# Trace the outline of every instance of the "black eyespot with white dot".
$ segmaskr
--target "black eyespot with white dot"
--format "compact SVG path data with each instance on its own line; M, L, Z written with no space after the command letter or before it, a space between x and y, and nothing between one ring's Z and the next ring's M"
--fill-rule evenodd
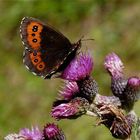
M37 39L35 39L31 40L35 43L37 42Z
M38 26L36 25L33 26L34 29L38 29Z
M38 26L36 25L34 25L32 30L33 32L37 32L38 30Z
M34 59L34 62L37 63L38 61L38 59Z
M35 35L33 32L32 34L33 38Z

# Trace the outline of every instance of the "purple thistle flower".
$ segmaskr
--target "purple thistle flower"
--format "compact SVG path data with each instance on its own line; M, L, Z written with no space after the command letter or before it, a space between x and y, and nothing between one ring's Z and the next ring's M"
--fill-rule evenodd
M124 67L122 62L120 58L114 53L111 53L107 55L105 59L104 65L106 70L109 72L111 76L118 79L119 78L123 76L123 69Z
M85 98L77 97L73 99L68 103L63 103L59 105L54 107L52 110L51 114L53 115L51 116L57 119L62 119L66 118L69 119L76 118L86 113L86 111L89 107L89 103Z
M81 52L81 54L71 61L71 62L62 73L61 76L61 78L71 81L77 81L83 79L88 76L89 76L93 68L93 62L92 57L88 54L82 54Z
M58 126L52 123L51 124L47 124L44 128L43 133L43 140L66 140L66 138L62 130L58 128Z
M25 139L29 140L27 139L32 140L41 140L42 138L42 134L38 127L32 127L32 129L31 130L27 128L21 129L19 133L21 135L25 137Z
M123 107L129 111L133 108L135 102L139 99L140 93L140 81L139 77L132 77L130 78L129 78L125 89L123 93L123 96L120 98L122 102Z
M79 90L78 86L76 82L70 82L68 81L62 91L59 91L59 96L65 100L71 100L79 91Z
M115 53L110 53L112 54L109 54L106 56L104 64L105 68L109 73L111 77L111 89L113 94L118 97L121 98L122 95L125 88L127 84L127 79L124 78L123 72L123 68L124 68L123 64L121 60Z

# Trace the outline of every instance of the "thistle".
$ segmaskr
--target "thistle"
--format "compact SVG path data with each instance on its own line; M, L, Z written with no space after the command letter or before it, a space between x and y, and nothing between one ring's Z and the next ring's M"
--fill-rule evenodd
M41 140L66 140L66 138L62 130L58 128L58 126L53 123L49 124L48 124L44 127L43 132L43 139Z
M106 70L107 70L111 77L111 89L113 94L118 97L121 97L126 86L127 82L128 81L124 78L123 69L124 67L122 62L120 58L114 53L110 53L112 54L108 54L105 59L104 64Z
M73 119L77 118L82 115L85 114L89 107L89 103L85 98L77 97L71 100L71 101L67 103L63 103L59 105L52 108L52 112L51 113L52 117L56 118L57 120L62 119Z
M135 102L139 99L140 95L140 78L136 76L133 76L128 79L124 78L123 68L124 68L123 64L120 58L114 53L112 53L106 56L104 64L105 68L108 72L111 77L111 88L113 95L109 96L100 95L98 85L95 79L91 75L93 67L93 62L92 57L88 54L81 53L75 57L71 61L61 74L60 78L66 80L65 85L59 92L59 97L53 104L53 106L50 115L57 120L66 119L76 119L83 115L89 115L93 117L98 117L100 120L98 124L102 124L107 127L114 138L121 139L129 139L133 131L134 126L138 125L135 130L139 138L140 136L140 123L139 119L133 110ZM49 123L44 126L43 130L41 130L37 127L32 127L31 130L27 128L22 129L17 133L10 134L5 137L5 140L67 140L63 132L57 125L53 123Z
M64 79L71 81L76 81L79 88L80 95L78 96L86 98L91 104L95 96L98 92L98 87L97 83L90 75L93 68L93 62L92 57L88 54L82 54L82 53L73 60L72 61L63 72L61 76Z

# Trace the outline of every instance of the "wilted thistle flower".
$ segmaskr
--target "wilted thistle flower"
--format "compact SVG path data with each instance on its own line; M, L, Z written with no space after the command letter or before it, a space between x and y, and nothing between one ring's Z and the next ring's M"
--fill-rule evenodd
M52 123L50 124L48 124L44 127L43 132L43 140L66 140L66 138L62 130L58 128L58 126Z
M91 72L93 68L93 62L92 57L88 54L84 54L82 53L80 54L70 62L70 63L62 73L61 78L66 79L64 80L74 81L78 81L83 79L90 75Z
M108 128L109 128L110 131L114 137L120 139L124 139L129 138L131 134L132 124L131 122L130 124L130 118L128 119L123 113L121 109L119 109L116 107L112 105L104 105L100 107L98 113L100 117L101 121L99 124L103 124Z
M118 97L121 97L126 86L127 82L127 81L124 77L123 73L123 69L124 67L122 62L120 58L114 53L111 53L106 56L104 64L105 68L109 73L111 77L111 89L113 94Z
M21 129L19 133L20 135L24 136L26 140L41 140L42 138L42 134L38 127L32 127L32 129L31 130L27 128Z
M129 78L125 89L123 93L123 95L121 99L122 103L122 105L126 110L131 111L129 110L133 109L134 103L139 99L140 93L140 78L138 77L132 77L130 78Z
M89 107L89 103L85 98L77 97L71 100L71 101L67 103L63 103L57 106L53 107L51 114L52 116L53 117L57 119L65 119L65 118L69 119L73 119L78 117L86 113L86 112Z

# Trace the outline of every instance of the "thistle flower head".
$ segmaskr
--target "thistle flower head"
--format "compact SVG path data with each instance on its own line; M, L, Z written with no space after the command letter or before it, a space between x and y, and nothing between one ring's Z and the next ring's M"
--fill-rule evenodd
M38 127L32 127L32 129L31 130L27 128L21 129L19 133L21 135L25 137L25 139L29 140L27 139L32 140L41 140L42 136L42 134Z
M73 99L68 103L63 103L53 108L51 114L53 115L51 116L57 119L62 119L66 118L70 119L79 117L80 115L85 114L88 107L89 107L89 103L85 98L77 97Z
M88 76L89 76L93 68L93 62L92 57L88 54L82 54L81 52L81 54L72 60L71 62L62 73L61 76L61 78L71 81L77 81L83 79Z
M69 100L73 98L79 91L79 90L78 86L76 82L67 82L65 86L62 91L59 92L59 96L63 98L65 100Z
M43 134L43 140L65 140L66 139L64 134L62 130L58 128L58 126L53 123L49 124L48 124L44 127Z
M104 66L107 71L108 71L113 78L118 78L122 77L123 73L123 68L124 68L123 64L121 60L115 53L110 53L112 54L108 54L105 59Z

